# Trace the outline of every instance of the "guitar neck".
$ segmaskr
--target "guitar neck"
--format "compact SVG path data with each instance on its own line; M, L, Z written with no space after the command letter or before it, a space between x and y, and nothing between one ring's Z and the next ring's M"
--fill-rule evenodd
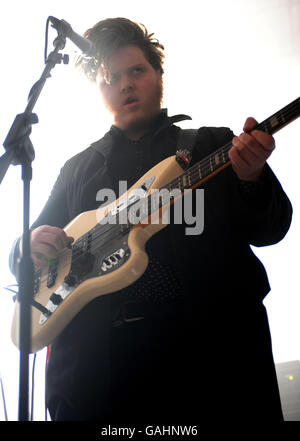
M232 142L229 142L190 168L177 178L164 187L170 191L173 189L178 188L182 190L195 188L231 164L228 153L232 146ZM260 130L272 135L291 122L300 116L300 97L295 100L256 126L256 130Z
M170 195L173 190L180 190L183 197L184 190L196 188L200 185L231 164L230 158L228 153L232 146L231 141L226 144L195 164L169 183L158 189L158 191L144 199L141 205L139 205L143 219L148 217L152 213L164 206L165 203L160 195L161 190L167 189ZM291 122L300 116L300 97L295 100L257 125L255 129L260 130L272 135ZM136 225L128 221L127 224L121 225L121 229L124 233L133 226ZM128 212L130 206L123 209ZM174 199L171 198L170 203L173 203ZM176 193L176 199L179 193ZM119 219L119 213L116 218Z

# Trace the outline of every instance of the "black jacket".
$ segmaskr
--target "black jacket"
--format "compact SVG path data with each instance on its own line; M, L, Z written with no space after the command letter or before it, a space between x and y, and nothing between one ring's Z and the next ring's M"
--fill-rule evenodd
M119 367L121 346L127 348L124 356L127 360L126 371L131 371L137 362L136 357L137 352L145 353L142 364L144 370L150 345L152 349L152 363L168 366L176 351L173 347L175 340L183 352L189 348L189 357L199 343L207 358L216 356L213 346L223 354L225 341L228 346L228 354L236 360L238 348L249 340L251 358L258 357L266 351L270 360L271 349L266 321L262 317L262 301L270 289L265 269L249 245L262 246L274 244L284 237L290 225L292 211L290 203L281 186L267 164L259 183L248 192L229 166L204 184L204 232L198 236L185 236L186 225L170 225L152 238L147 244L147 251L156 257L176 275L185 297L180 310L182 314L180 321L187 326L188 332L184 333L176 320L176 333L173 325L155 327L142 324L133 325L145 327L137 332L145 337L142 342L136 343L139 337L130 335L123 343L115 344ZM112 188L118 196L118 180L126 180L129 188L150 168L168 156L175 154L180 129L172 123L186 117L169 118L164 111L149 133L137 142L129 141L118 128L112 127L102 140L93 144L66 162L60 173L45 208L31 228L45 224L63 227L79 213L97 208L96 193L103 188ZM48 369L48 404L57 412L59 396L79 407L80 393L91 407L100 407L95 395L103 395L102 403L107 407L110 379L115 366L111 355L112 347L110 341L119 341L120 336L112 337L110 329L111 319L111 296L104 296L93 301L82 310L51 347ZM233 134L229 129L204 127L199 130L193 154L192 165L232 139ZM87 376L96 388L93 398L80 385ZM153 350L153 339L158 331L161 344ZM112 361L110 367L102 365L104 354ZM254 342L263 340L267 346L254 349ZM120 385L118 391L134 380L130 377ZM105 372L106 381L99 382L99 372ZM153 372L149 384L159 383ZM11 254L11 269L16 257L14 249ZM199 378L199 374L190 369L192 379ZM178 360L185 378L189 376L181 364ZM171 324L166 314L162 321ZM247 356L241 352L241 359L245 360ZM195 365L194 357L188 366ZM170 302L169 311L176 302ZM113 377L120 378L120 371ZM253 329L253 320L258 322ZM165 342L161 335L167 335ZM207 347L207 334L210 342ZM135 290L135 283L130 289ZM274 381L274 370L271 375Z
M205 215L204 232L197 237L184 235L186 225L173 225L169 228L175 264L185 283L189 278L194 285L194 275L199 278L199 269L203 268L202 281L203 291L215 292L216 288L215 284L221 283L226 293L231 292L238 296L241 288L250 296L262 299L270 289L263 266L251 251L250 245L265 246L277 243L284 237L289 228L292 210L290 203L271 169L266 165L261 179L256 189L248 194L241 185L231 167L226 169L204 184L204 209ZM103 188L112 188L118 197L118 180L126 180L129 188L148 170L160 161L176 152L179 128L173 125L174 121L186 119L184 115L168 118L164 112L156 122L150 135L137 142L129 142L117 128L113 127L100 142L96 142L80 153L68 160L61 170L47 203L32 228L45 224L61 227L65 226L80 213L99 207L96 196L97 191ZM192 165L232 139L233 134L229 129L204 127L199 130L193 156ZM10 263L14 272L15 255L12 251ZM227 277L235 267L235 278Z

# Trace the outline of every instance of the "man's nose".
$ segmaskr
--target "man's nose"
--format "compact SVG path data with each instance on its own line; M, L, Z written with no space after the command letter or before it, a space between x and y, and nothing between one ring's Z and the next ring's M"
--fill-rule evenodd
M124 93L128 92L134 89L134 83L127 77L125 77L121 79L120 90L123 94Z

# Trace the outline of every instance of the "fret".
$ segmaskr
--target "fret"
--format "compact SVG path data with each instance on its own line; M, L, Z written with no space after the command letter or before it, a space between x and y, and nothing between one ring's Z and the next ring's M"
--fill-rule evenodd
M178 181L177 189L178 187L181 192L184 187L184 185L182 179L181 180L179 176Z
M198 163L198 170L199 178L202 179L201 165L202 164Z
M212 155L209 156L210 171L213 172L214 168L213 170L212 158Z
M223 147L220 149L221 151L223 164L224 163L225 165L226 161L224 154Z
M40 284L42 273L42 269L38 269L34 272L33 281L33 294L37 294L39 290L40 286Z
M279 121L276 115L274 115L270 120L270 124L272 128L276 128L279 124Z
M272 134L275 128L279 126L279 122L277 118L277 116L273 115L273 117L268 118L257 126L256 129L261 130L269 134Z
M270 129L268 127L267 121L266 121L261 124L262 126L261 128L264 132L269 133L270 131Z
M223 146L222 150L223 154L223 164L225 164L229 161L229 157L228 152L231 148L232 146L231 142L230 144Z
M258 125L257 128L258 130L262 130L272 135L274 133L280 129L285 125L290 122L294 119L298 117L300 113L300 98L297 99L274 114Z
M166 185L165 188L170 192L174 189L179 189L182 191L184 188L188 188L189 184L187 181L187 177L185 177L189 174L186 172L181 176L180 176L177 178L171 183L173 185Z
M286 120L284 114L285 113L281 110L280 109L279 113L281 117L283 125L284 123L285 125Z

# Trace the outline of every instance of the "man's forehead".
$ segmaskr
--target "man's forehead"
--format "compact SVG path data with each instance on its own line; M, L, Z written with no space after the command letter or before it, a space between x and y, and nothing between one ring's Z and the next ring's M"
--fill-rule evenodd
M102 66L105 71L109 71L110 73L117 72L124 70L126 70L131 67L135 65L142 64L149 64L143 52L139 47L135 46L126 46L117 50L112 54L108 58L104 66Z

